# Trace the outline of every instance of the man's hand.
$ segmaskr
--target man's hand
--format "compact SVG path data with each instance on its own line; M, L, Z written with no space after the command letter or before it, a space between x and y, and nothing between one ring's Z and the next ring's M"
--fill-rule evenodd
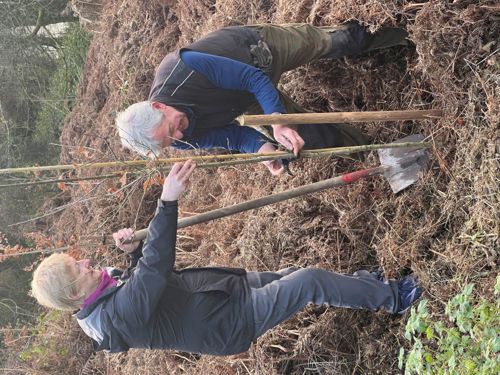
M179 162L174 164L170 172L165 180L162 193L160 199L164 201L176 201L185 190L188 180L196 166L196 164L192 160L188 160L184 162Z
M293 129L285 125L272 125L274 138L282 145L287 149L290 150L297 156L305 143L301 136Z
M138 246L140 241L133 241L135 233L135 230L131 228L124 228L112 234L116 246L123 251L127 253L131 253L136 250ZM124 243L124 241L132 241L129 243Z
M270 160L268 161L263 161L262 164L266 166L269 170L271 174L275 175L279 175L283 174L285 170L281 160ZM261 153L268 153L275 152L276 148L271 143L267 142L256 152Z

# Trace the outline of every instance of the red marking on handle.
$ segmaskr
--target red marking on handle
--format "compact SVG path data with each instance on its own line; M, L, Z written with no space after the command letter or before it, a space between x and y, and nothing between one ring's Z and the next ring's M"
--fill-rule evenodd
M357 181L362 178L369 176L372 171L369 169L364 169L366 170L362 170L349 173L342 175L342 181L346 183L352 183Z

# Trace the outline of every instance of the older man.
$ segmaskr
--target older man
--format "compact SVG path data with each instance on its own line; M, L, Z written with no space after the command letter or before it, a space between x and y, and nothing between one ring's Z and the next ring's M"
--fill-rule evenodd
M132 105L118 116L117 125L123 144L146 156L157 156L164 147L171 146L182 149L205 148L222 148L247 153L262 152L272 152L276 149L275 142L254 129L237 125L234 118L244 113L255 113L276 114L306 112L276 87L282 73L321 58L340 58L346 56L359 55L376 49L405 44L407 34L403 29L385 28L374 34L369 33L357 23L349 23L341 26L331 27L315 27L307 24L228 27L211 33L185 48L168 54L158 67L148 100ZM308 149L365 144L367 140L359 131L345 124L335 124L286 126L277 124L272 126L272 137L280 144L297 154L304 147ZM266 165L272 174L278 175L284 172L280 161L266 161Z

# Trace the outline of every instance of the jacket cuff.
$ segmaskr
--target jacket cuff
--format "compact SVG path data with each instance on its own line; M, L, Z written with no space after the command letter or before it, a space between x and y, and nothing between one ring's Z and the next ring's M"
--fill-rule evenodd
M134 266L136 265L138 260L142 257L142 250L144 243L144 241L140 241L140 242L138 246L132 253L128 253L127 255L129 258L130 264Z
M164 213L169 213L177 210L178 205L177 201L164 201L160 199L158 199L156 214L157 214L162 211L166 212Z

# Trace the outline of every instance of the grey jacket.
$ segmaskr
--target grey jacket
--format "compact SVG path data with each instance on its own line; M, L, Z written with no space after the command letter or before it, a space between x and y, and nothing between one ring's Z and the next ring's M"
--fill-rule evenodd
M254 334L253 309L245 270L225 268L198 268L179 270L174 270L177 221L177 202L159 202L156 214L149 226L147 241L135 268L130 268L123 273L117 285L107 290L92 304L76 313L76 318L83 329L96 343L96 350L125 351L131 348L172 349L203 354L228 355L240 353L248 349Z

